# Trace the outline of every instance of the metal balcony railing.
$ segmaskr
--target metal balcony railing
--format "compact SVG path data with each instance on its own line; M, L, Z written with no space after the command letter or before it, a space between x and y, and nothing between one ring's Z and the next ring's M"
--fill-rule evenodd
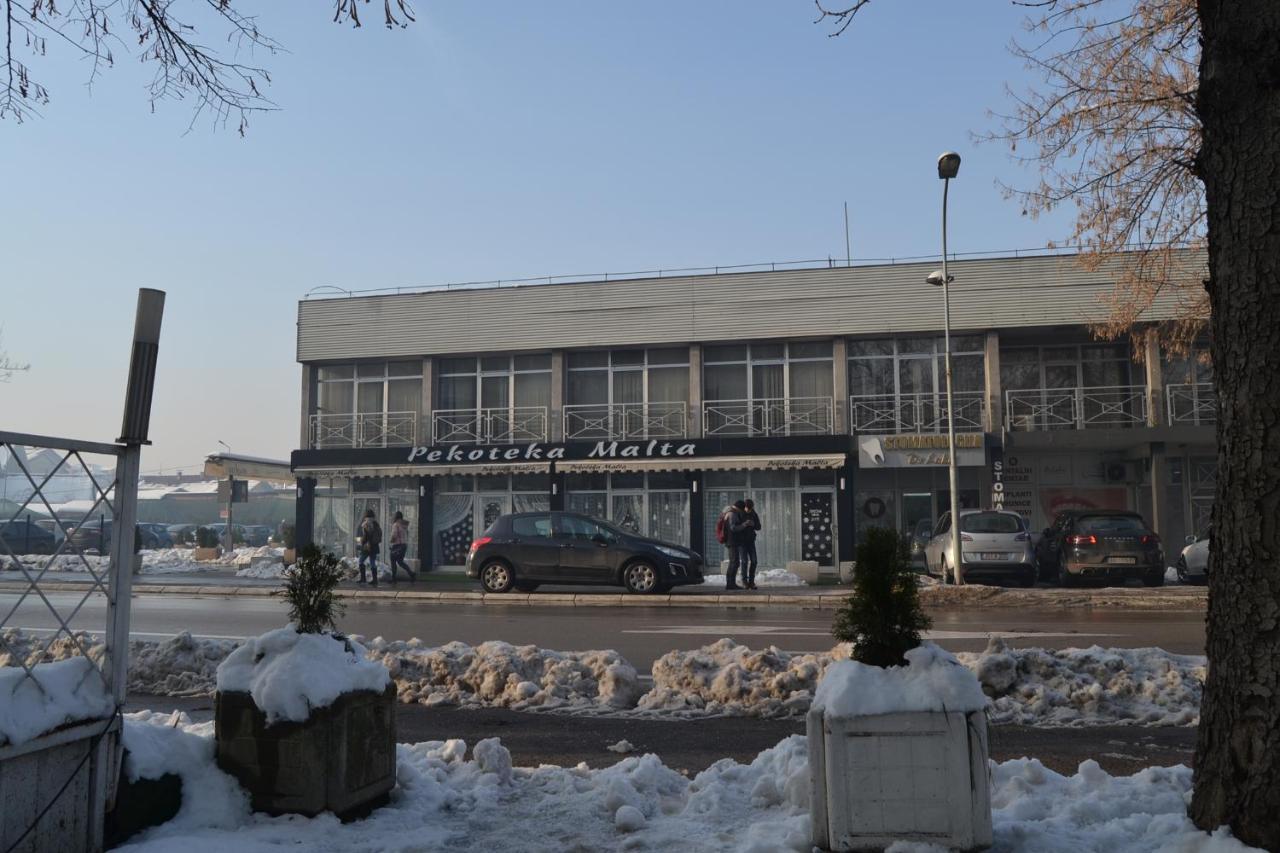
M1075 429L1122 428L1148 425L1148 399L1146 386L1100 386L1096 387L1050 388L1011 390L1006 392L1006 427L1012 431L1035 431Z
M1214 425L1217 421L1217 402L1216 391L1211 383L1195 383L1193 384L1170 384L1166 386L1166 399L1169 425Z
M487 444L544 441L548 441L548 411L546 407L495 407L475 409L436 410L433 414L433 442L438 444L461 443Z
M703 402L703 427L705 436L774 436L830 434L833 430L833 399L829 397L807 397L803 398L771 398L751 400L715 400Z
M861 433L944 433L947 428L946 394L940 393L912 394L860 395L850 396L850 421L853 431ZM958 392L953 394L955 409L955 426L958 431L984 431L985 396L983 392Z
M314 414L310 416L311 449L411 446L416 444L418 413L410 411L406 412L331 414Z
M682 438L687 436L687 405L683 402L653 402L646 404L639 403L609 404L577 404L564 407L564 435L566 440L607 439L614 440L633 440Z

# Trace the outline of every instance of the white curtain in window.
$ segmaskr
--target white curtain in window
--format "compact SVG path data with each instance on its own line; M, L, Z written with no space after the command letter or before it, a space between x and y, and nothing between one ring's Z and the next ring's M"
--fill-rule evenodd
M536 407L549 409L551 402L551 373L524 373L515 375L515 397L514 402L516 407Z
M453 495L446 494L433 496L433 537L435 541L435 562L440 565L463 565L474 532L473 509L473 494Z
M344 495L339 497L315 497L314 542L323 551L331 552L339 556L353 556L354 550L351 522L351 499Z
M612 510L610 520L614 523L626 530L643 535L644 512L643 510L643 494L614 494L612 498Z
M569 511L604 520L608 518L607 506L608 502L607 493L601 492L578 492L569 494L567 504Z
M785 568L788 561L800 559L800 545L798 539L798 492L794 489L751 490L750 497L755 501L755 509L761 520L762 529L757 535L756 544L759 568Z
M794 398L816 397L821 398L830 398L833 393L833 380L832 363L828 361L818 361L814 362L795 362L790 364L790 396Z
M550 511L550 496L544 493L514 493L513 498L513 513Z
M649 506L648 523L646 535L659 540L689 547L689 491L650 491L648 497Z

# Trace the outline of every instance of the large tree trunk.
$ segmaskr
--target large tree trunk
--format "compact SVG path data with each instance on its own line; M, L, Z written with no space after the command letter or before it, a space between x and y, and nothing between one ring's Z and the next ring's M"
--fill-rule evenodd
M1280 366L1280 0L1199 0L1203 40L1198 108L1205 132L1198 166L1206 187L1215 382L1220 406L1218 429L1219 457L1207 631L1208 668L1198 738L1191 818L1204 830L1227 824L1244 842L1280 852L1280 384L1276 383Z

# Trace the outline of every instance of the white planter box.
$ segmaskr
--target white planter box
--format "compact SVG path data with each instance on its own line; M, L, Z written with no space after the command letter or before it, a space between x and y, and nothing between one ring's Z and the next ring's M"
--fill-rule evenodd
M992 831L986 721L984 712L956 713L917 712L841 718L826 716L820 711L810 711L807 720L812 796L813 843L820 848L838 851L881 850L897 841L923 842L963 850L980 850L992 844Z
M814 584L818 582L820 569L819 564L815 561L789 561L786 566L786 570L797 576L807 584Z
M842 561L839 565L839 576L841 584L847 584L852 583L855 569L855 563L851 561Z

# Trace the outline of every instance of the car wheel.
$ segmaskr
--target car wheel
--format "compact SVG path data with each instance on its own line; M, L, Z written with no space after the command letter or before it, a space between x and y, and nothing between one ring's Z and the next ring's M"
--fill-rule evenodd
M528 581L518 581L514 583L514 587L517 591L522 592L530 593L538 589L539 583Z
M652 564L644 561L637 561L629 565L624 569L623 576L624 585L629 592L637 594L652 594L657 592L661 584L657 570Z
M1160 568L1142 577L1143 586L1152 587L1159 587L1164 585L1165 581L1165 572L1163 568Z
M514 575L512 569L506 562L499 560L494 560L484 565L481 571L480 577L482 586L486 592L495 593L505 593L511 590L514 584Z

